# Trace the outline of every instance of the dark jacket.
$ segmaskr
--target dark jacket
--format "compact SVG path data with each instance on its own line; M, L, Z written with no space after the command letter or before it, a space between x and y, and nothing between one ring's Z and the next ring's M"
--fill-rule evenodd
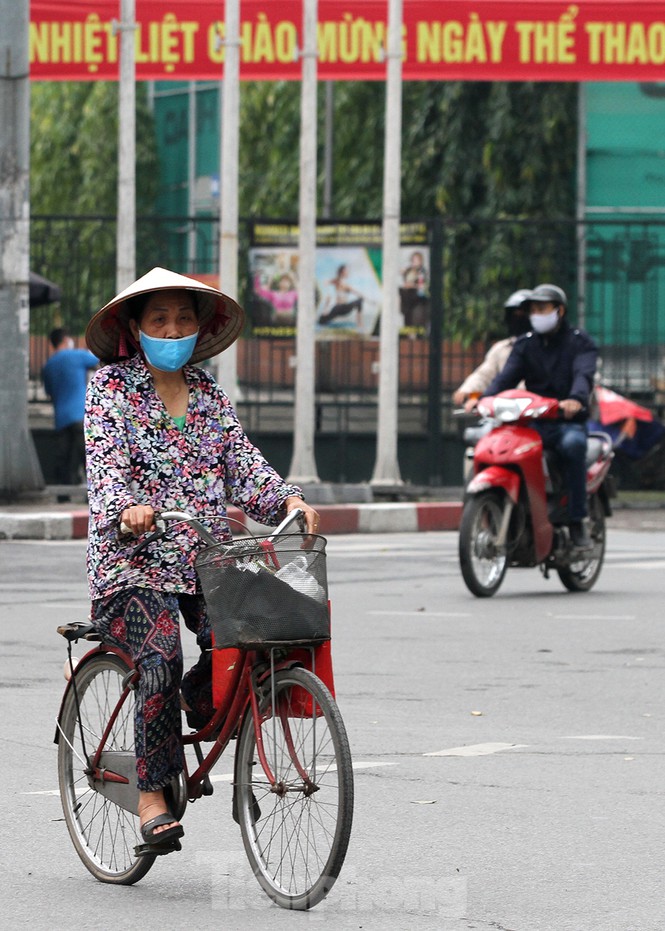
M527 390L546 397L553 397L559 400L577 399L585 408L574 420L587 419L590 396L593 388L598 352L596 344L584 331L570 326L564 318L555 333L543 335L530 332L518 338L503 369L492 381L485 392L485 397L515 387L523 380Z

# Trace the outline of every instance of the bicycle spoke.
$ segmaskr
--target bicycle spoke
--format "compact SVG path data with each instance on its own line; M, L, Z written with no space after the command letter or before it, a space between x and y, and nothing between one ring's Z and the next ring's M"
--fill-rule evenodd
M268 784L256 751L252 722L247 722L239 738L237 768L240 823L246 850L258 880L270 897L279 904L291 908L309 908L327 894L341 868L350 832L352 808L352 773L350 756L341 718L332 699L313 674L300 668L275 674L275 714L271 714L273 702L262 710L262 737L267 759L274 768L275 786ZM254 815L257 802L261 811L260 817Z
M84 759L82 739L90 759L98 758L101 752L133 753L133 697L125 692L122 683L129 669L119 657L101 652L76 673L78 704L72 689L68 692L61 719L62 732L59 747L59 776L65 819L77 852L85 865L96 878L106 882L129 884L141 878L153 864L154 857L136 858L134 847L142 842L138 830L138 817L106 795L103 785L91 785ZM123 791L116 783L114 791ZM124 703L117 707L124 694ZM105 734L104 746L99 744Z

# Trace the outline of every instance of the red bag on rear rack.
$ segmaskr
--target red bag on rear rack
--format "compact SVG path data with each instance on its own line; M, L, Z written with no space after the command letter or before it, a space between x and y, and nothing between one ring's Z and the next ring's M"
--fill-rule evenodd
M235 669L243 653L234 647L224 649L212 649L212 699L214 708L220 708L228 701L235 681ZM335 691L331 647L331 641L327 641L313 648L313 663L310 648L295 648L289 652L286 661L296 660L305 668L313 671L335 698ZM309 716L311 712L311 700L300 688L291 697L298 711L298 702L302 714Z

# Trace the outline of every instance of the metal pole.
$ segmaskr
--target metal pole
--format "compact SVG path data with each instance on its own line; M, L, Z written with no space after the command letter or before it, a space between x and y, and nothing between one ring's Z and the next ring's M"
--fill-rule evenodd
M114 24L120 35L119 102L118 183L117 226L116 286L119 293L136 279L136 215L135 176L136 151L135 60L135 0L120 0L120 23Z
M441 216L432 220L431 231L430 274L430 339L428 389L429 486L440 486L442 482L442 353L443 327L443 232Z
M324 141L324 155L323 208L322 212L323 218L328 219L332 216L334 155L334 91L335 85L333 80L325 81Z
M220 90L222 99L221 120L220 169L220 235L219 250L220 288L232 298L237 299L238 287L238 196L239 106L240 24L240 0L227 0L225 7L225 52L224 75ZM216 379L223 387L235 407L238 402L239 396L237 373L237 345L234 344L214 360Z
M402 0L389 0L386 105L386 120L384 166L382 274L382 306L380 326L379 390L378 405L377 454L371 484L379 486L401 483L397 452L398 419L399 357L399 316L397 275L399 266L400 228L402 64L401 32L402 28Z
M29 4L8 0L0 0L0 127L0 260L0 372L0 499L8 500L23 492L32 492L43 488L44 482L28 426L29 290L29 125L30 119L28 38L29 32Z
M197 242L196 226L193 220L195 213L196 162L197 150L196 130L197 126L197 104L196 81L189 81L187 90L188 102L188 167L187 171L188 213L190 220L188 227L187 242L187 274L196 272Z
M586 165L587 142L586 99L584 82L579 82L578 87L577 179L577 262L578 266L577 279L578 311L577 322L581 328L585 326L586 316L586 223L587 178Z
M319 482L314 451L315 421L315 269L316 247L316 170L317 118L317 28L318 0L303 0L303 33L301 99L299 227L299 270L296 355L293 455L288 479L303 484Z

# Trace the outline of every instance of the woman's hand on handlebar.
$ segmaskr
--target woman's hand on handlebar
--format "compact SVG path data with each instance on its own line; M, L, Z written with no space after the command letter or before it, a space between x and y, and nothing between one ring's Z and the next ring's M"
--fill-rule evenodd
M136 505L128 508L123 511L120 518L121 527L121 531L125 533L130 533L135 536L139 536L144 533L155 529L155 511L151 506L145 505Z
M305 532L315 534L319 531L320 516L318 512L300 498L295 496L291 496L286 499L285 505L287 514L291 511L297 508L302 510L305 523Z

